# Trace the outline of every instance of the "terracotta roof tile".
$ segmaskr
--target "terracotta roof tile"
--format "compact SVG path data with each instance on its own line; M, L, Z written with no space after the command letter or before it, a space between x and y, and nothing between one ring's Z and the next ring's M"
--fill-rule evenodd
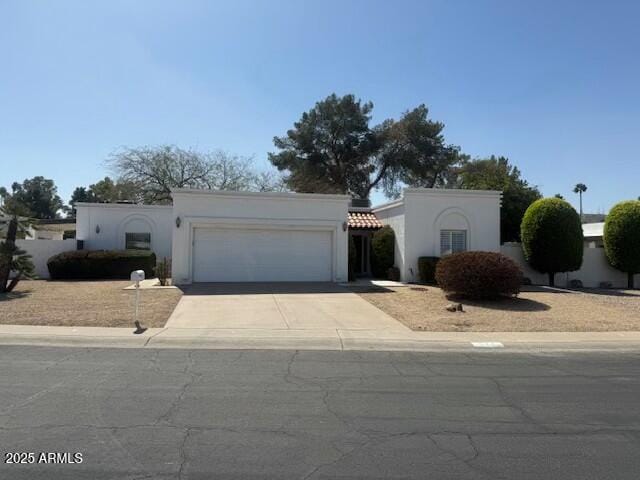
M377 229L383 226L381 222L377 218L374 213L368 212L348 212L348 222L349 228L356 229Z

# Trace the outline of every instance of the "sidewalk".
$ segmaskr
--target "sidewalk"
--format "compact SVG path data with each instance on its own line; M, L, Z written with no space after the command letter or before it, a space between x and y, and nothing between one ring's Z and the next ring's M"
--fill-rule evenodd
M640 332L432 332L328 329L324 330L200 328L152 328L139 335L133 334L133 329L125 328L22 326L17 325L0 325L0 345L27 345L134 348L269 349L304 350L369 350L392 351L439 351L446 350L469 351L582 351L586 350L603 351L640 351Z

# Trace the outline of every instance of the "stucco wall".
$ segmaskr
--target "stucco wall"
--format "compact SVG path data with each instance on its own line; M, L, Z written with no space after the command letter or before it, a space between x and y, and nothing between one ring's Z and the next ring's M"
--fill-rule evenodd
M417 259L422 256L441 256L440 247L440 229L462 229L467 231L467 250L500 251L500 192L463 190L427 189L405 189L402 207L393 207L393 203L386 206L374 207L374 211L382 223L391 225L396 232L399 245L396 257L403 281L418 281Z
M90 250L96 250L125 249L125 233L151 233L151 247L158 259L171 256L172 246L172 231L173 219L172 206L113 204L94 204L78 203L76 207L77 211L76 238L85 241L84 248ZM96 227L100 227L98 233Z
M56 240L34 239L26 239L24 240L16 240L16 245L30 254L35 267L36 273L40 278L49 279L49 274L47 266L47 262L50 257L59 253L76 249L76 239Z
M348 233L342 228L347 219L349 197L341 195L314 195L292 194L195 191L178 190L173 192L174 208L173 215L181 219L180 227L173 226L172 278L175 283L180 284L190 283L192 279L192 266L193 228L220 225L242 228L250 225L254 227L258 226L284 228L306 228L327 230L333 233L334 259L333 271L334 281L346 281L348 273L347 251L348 245Z
M582 282L584 287L594 288L599 287L601 282L611 282L612 286L618 288L625 288L627 285L627 274L610 267L603 248L588 248L584 250L583 263L580 270L572 272L556 274L555 279L556 286L567 286L572 279L578 279ZM514 259L522 268L525 276L531 279L533 284L544 285L548 285L548 279L546 274L542 274L533 270L525 261L520 244L516 243L509 243L504 245L500 248L502 253ZM635 275L636 286L640 281L640 275Z

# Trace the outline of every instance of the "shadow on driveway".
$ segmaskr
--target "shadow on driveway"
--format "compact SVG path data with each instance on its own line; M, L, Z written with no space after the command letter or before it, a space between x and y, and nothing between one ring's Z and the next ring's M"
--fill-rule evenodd
M271 294L291 294L352 293L349 289L336 283L324 282L245 282L239 283L196 283L179 287L185 296L202 295L248 295Z

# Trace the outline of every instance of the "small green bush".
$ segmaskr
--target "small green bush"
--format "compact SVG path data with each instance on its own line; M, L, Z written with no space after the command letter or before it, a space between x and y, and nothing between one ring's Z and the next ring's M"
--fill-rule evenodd
M155 270L155 274L158 278L161 286L168 286L168 280L171 276L171 260L165 257L165 258L157 263Z
M371 241L371 266L373 275L378 278L386 278L389 268L394 267L395 255L395 235L393 229L389 226L385 226L375 232Z
M400 271L398 267L392 266L394 267L390 267L387 271L387 278L388 280L397 282L400 281Z
M497 298L501 296L515 295L519 293L522 280L522 272L519 266L510 258L502 254L494 252L471 251L451 254L441 258L436 267L436 279L438 284L445 292L462 295L474 299L486 299Z
M419 279L420 283L432 284L435 283L435 277L436 267L440 257L428 257L418 257L418 263Z
M135 270L144 270L146 278L152 278L156 264L156 257L153 252L141 250L99 250L95 251L83 250L77 250L60 253L49 258L47 265L51 279L85 279L130 278L130 273Z
M628 288L634 288L634 274L640 273L640 201L633 200L618 203L611 209L605 220L604 233L604 242L605 252L610 264L615 268L628 274Z
M521 235L524 257L532 268L549 276L549 284L553 287L555 273L579 270L582 264L584 243L581 222L578 214L570 204L563 200L556 198L546 198L533 202L526 211L521 224Z

